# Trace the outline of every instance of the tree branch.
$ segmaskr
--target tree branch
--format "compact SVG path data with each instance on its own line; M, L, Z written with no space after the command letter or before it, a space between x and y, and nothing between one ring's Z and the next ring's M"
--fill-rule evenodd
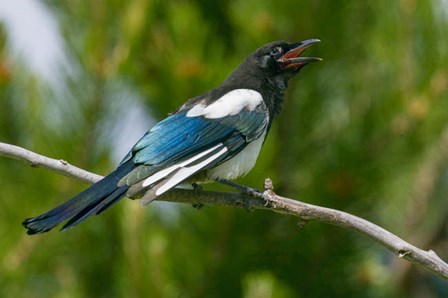
M103 178L101 175L94 174L69 164L69 163L62 159L55 159L47 157L17 146L4 143L0 142L0 155L6 156L11 158L25 161L29 163L31 167L35 167L47 169L57 172L66 176L75 178L85 182L93 183L97 182Z
M276 195L273 190L272 182L266 178L265 185L265 190L261 195L251 196L241 193L185 190L181 189L175 189L157 199L161 201L187 203L195 205L208 204L232 206L249 210L256 209L268 210L283 214L299 217L301 225L312 220L317 220L355 231L377 242L401 258L417 265L448 281L448 266L433 250L425 251L410 244L386 230L368 221L345 212L309 204ZM26 161L32 166L49 169L68 176L92 183L99 181L103 177L73 166L62 160L53 159L35 153L17 146L0 143L0 155Z

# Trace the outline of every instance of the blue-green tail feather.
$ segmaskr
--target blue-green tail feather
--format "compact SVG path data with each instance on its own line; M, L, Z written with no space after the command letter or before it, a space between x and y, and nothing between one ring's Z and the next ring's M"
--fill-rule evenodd
M113 172L98 182L66 202L51 210L37 217L26 219L22 224L28 229L27 234L35 234L47 232L65 220L72 218L63 226L62 230L75 226L93 214L97 214L105 210L120 200L126 193L128 186L117 187L118 181L132 170L135 166L131 159L121 165Z

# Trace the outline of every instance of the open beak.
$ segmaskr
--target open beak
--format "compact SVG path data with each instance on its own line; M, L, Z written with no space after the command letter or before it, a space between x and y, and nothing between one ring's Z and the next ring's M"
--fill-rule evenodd
M323 60L321 58L313 57L299 57L299 55L303 53L307 48L313 44L320 42L320 39L311 39L303 41L293 44L292 45L292 49L276 60L281 66L282 64L283 69L289 69L291 68L298 69L302 66L307 64L311 62L319 61Z

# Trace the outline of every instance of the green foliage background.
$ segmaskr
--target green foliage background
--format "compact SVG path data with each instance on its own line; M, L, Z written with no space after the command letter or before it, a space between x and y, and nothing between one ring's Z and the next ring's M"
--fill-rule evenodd
M149 122L162 119L186 100L216 86L254 49L270 41L318 38L323 41L307 52L325 61L308 66L290 85L283 111L273 127L255 169L238 182L258 188L266 177L272 177L278 194L353 213L378 224L420 247L437 251L442 258L448 259L447 225L448 151L448 3L442 0L360 1L254 1L161 1L137 0L53 1L41 2L56 20L72 64L72 70L51 85L14 55L9 46L12 36L5 25L0 32L0 141L18 145L51 157L60 158L95 173L108 174L118 161L111 158L112 144L126 133L117 126L126 109L137 103L148 116ZM295 218L259 211L250 213L230 208L207 206L199 211L189 206L156 202L143 209L138 202L125 200L101 216L92 218L72 230L28 237L20 224L23 219L45 211L84 189L87 185L45 170L35 169L15 160L0 158L0 297L423 297L447 297L448 287L443 281L402 261L374 242L352 232L317 222L298 229ZM130 149L131 143L120 145Z

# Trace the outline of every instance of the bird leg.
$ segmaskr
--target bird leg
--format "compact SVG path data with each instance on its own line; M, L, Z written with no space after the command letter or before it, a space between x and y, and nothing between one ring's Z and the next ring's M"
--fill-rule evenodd
M199 196L203 191L203 187L200 185L196 183L192 183L191 185L193 188L193 189L197 196ZM200 203L193 203L192 205L195 209L200 210L203 208L204 204Z
M225 179L216 179L215 181L225 185L229 186L238 190L242 191L242 192L254 197L262 197L262 192L254 188L249 188L251 187L241 185L229 180Z

